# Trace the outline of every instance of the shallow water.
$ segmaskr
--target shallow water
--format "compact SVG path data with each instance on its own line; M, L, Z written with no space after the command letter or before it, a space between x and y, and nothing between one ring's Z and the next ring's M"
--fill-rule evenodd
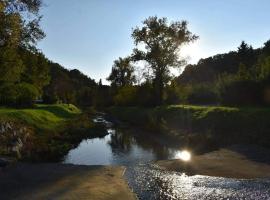
M180 146L170 146L150 134L145 134L138 131L132 131L121 129L113 129L112 124L100 117L93 120L97 123L104 123L108 128L108 135L103 138L99 138L83 140L78 147L70 151L65 157L63 162L67 163L85 165L123 165L127 167L125 176L130 186L137 195L139 199L259 199L270 199L270 179L243 180L203 176L187 176L183 173L170 172L159 169L157 165L152 164L152 161L177 158L182 149Z
M83 140L79 145L79 146L72 150L66 155L64 159L64 163L76 164L83 165L120 165L131 166L144 163L148 163L152 161L163 159L172 159L177 157L181 151L181 148L166 147L150 139L142 140L142 136L138 135L132 135L128 133L118 130L111 129L108 129L109 134L103 138L99 138Z
M134 191L138 196L139 199L193 199L195 200L200 199L243 199L270 200L270 179L245 180L204 176L186 176L184 173L170 172L159 169L157 166L150 164L137 165L132 169L127 171L125 175Z

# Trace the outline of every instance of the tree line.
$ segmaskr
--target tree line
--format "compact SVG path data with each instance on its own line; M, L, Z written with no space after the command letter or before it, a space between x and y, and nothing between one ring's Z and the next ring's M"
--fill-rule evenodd
M39 12L42 2L39 0L0 0L0 105L20 107L28 107L33 105L37 100L41 100L46 103L55 103L59 102L68 103L72 103L84 106L89 106L100 100L92 98L99 95L97 91L99 87L95 81L83 74L78 70L68 70L56 63L49 61L36 47L37 42L44 38L45 34L41 29L39 23L41 19Z
M255 49L250 45L243 41L236 51L232 51L228 53L216 55L205 59L201 59L196 65L188 65L182 74L174 80L177 85L181 87L180 91L182 92L182 100L194 104L217 104L239 106L251 106L253 105L262 106L270 104L270 39L261 48Z
M243 41L237 50L203 59L194 65L187 65L186 61L181 57L181 50L184 45L197 40L198 36L189 31L187 21L181 21L170 22L167 18L150 17L144 20L142 25L134 28L131 35L134 41L134 50L129 56L115 60L107 80L112 84L109 86L103 85L101 80L98 84L92 79L77 70L68 70L60 65L49 60L36 47L37 42L44 38L45 34L41 29L39 24L41 19L38 11L42 5L41 0L0 0L0 105L22 107L32 106L38 99L45 103L71 103L82 106L110 106L114 105L125 106L154 106L166 104L176 104L183 103L192 104L245 105L268 105L270 101L270 41L266 42L262 48L255 49ZM181 69L185 67L182 74L177 77L173 76L172 69Z
M262 106L270 104L270 40L266 42L262 48L255 49L250 45L243 41L236 51L216 55L208 58L202 59L195 65L186 65L181 75L177 77L172 77L171 68L181 68L186 64L185 60L180 60L181 47L187 43L192 42L198 38L197 36L188 31L186 21L168 23L167 18L150 17L143 22L143 27L134 29L132 35L136 46L130 56L126 58L120 58L114 62L111 73L107 80L111 82L114 104L118 105L131 106L137 105L144 106L153 106L165 104L196 104L242 106ZM139 62L143 62L144 66L142 74L135 65ZM137 49L139 43L142 49Z

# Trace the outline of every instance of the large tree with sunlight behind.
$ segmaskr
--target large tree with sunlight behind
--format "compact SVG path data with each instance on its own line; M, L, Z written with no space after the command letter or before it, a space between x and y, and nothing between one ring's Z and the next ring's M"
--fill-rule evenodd
M136 27L133 31L132 36L134 40L136 47L133 52L133 56L134 61L146 61L148 65L147 66L151 72L153 85L155 89L157 104L161 104L163 100L163 93L165 85L171 80L170 71L171 68L180 68L186 62L180 58L180 50L182 46L196 40L198 37L190 32L187 27L187 21L178 21L169 23L167 18L150 17L143 21L143 27Z

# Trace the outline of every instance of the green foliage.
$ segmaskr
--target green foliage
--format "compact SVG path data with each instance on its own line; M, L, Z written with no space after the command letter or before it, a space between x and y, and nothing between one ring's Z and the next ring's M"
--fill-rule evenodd
M114 97L114 101L115 105L122 106L127 106L136 105L137 95L137 88L132 86L125 86L121 88L120 88L117 93Z
M144 83L138 87L137 92L137 105L144 106L156 106L157 104L156 105L155 91L153 86L150 82L146 82Z
M134 68L130 63L130 58L122 58L120 57L119 59L114 61L114 65L113 65L111 73L107 79L109 81L110 81L112 86L115 87L121 87L131 85L135 82L134 69Z
M49 74L49 66L50 68L48 61L42 53L32 53L28 51L22 50L20 52L23 62L26 67L22 74L22 81L25 82L32 84L38 89L40 95L41 93L42 95L42 91L45 86L49 84L50 79Z
M95 92L97 85L94 80L90 79L90 78L83 74L78 70L68 70L56 63L49 62L50 70L49 74L50 78L50 83L44 88L43 93L43 98L45 103L54 103L58 102L71 103L83 106L92 106L94 103Z
M45 35L38 25L41 18L38 13L41 5L42 4L40 0L33 0L25 1L21 0L15 1L5 1L1 0L0 3L0 88L1 92L0 97L1 97L0 102L3 105L10 105L23 107L28 106L32 106L33 102L42 92L44 86L49 83L48 70L49 72L48 62L44 55L38 52L35 47L37 41L43 38Z
M187 98L187 102L191 104L201 104L205 105L210 104L217 104L218 102L218 95L214 88L209 85L202 84L204 85L197 85L193 86L189 93L188 94Z
M189 95L192 94L188 99L187 103L194 103L205 104L204 98L198 98L198 96L207 95L211 100L211 95L214 100L214 92L219 96L217 103L227 105L235 105L239 106L244 105L262 105L269 104L269 88L268 88L270 77L270 61L269 40L262 49L254 49L243 41L238 48L238 51L234 52L233 51L226 54L222 54L200 60L197 65L188 65L180 76L176 78L176 82L184 88L190 87L189 91L182 90L182 93ZM201 87L207 83L208 87L204 91L196 89Z
M218 89L220 97L220 102L225 105L257 105L261 103L261 84L259 83L255 80L250 80L245 78L243 79L238 79L240 78L236 76L226 75L228 76L220 80L218 84Z
M241 63L240 62L239 67L237 74L236 73L237 79L242 80L250 80L252 79L252 75L250 71L245 64Z
M24 145L20 152L22 159L29 159L32 161L57 161L84 138L99 137L103 137L107 134L106 127L99 125L95 125L92 120L95 111L90 111L86 113L82 113L77 107L71 104L58 104L56 105L37 105L31 109L24 109L0 108L0 122L12 124L12 127L17 128L18 132L16 136L22 138ZM0 142L0 146L6 150L5 146L10 145L10 142L15 140L11 136L14 134L11 134ZM0 151L2 154L2 148Z
M165 88L165 97L164 97L166 105L167 104L176 104L182 101L183 101L182 91L183 93L183 91L181 87L179 86L174 82L173 82Z
M183 72L177 79L178 84L193 84L210 83L214 83L223 74L228 74L233 75L237 74L240 70L242 74L242 72L246 71L252 72L252 69L255 64L260 53L260 49L255 50L244 42L242 42L238 48L238 51L230 51L229 53L219 54L208 58L202 59L195 65L188 65ZM244 71L241 69L244 68Z
M266 57L263 57L259 58L257 65L258 75L258 79L263 81L265 80L269 80L270 78L270 55Z
M108 86L102 85L98 85L95 89L94 94L93 104L96 108L97 107L101 108L113 105L113 95L110 87Z
M17 90L15 85L10 83L5 83L0 86L0 105L7 105L11 106L16 104L17 94Z
M16 86L17 92L16 102L16 106L23 107L32 107L34 103L34 100L36 100L38 96L39 93L36 87L30 84L25 83L21 83Z
M193 41L199 38L188 30L186 21L177 22L173 22L169 24L166 18L148 17L143 23L143 27L138 27L133 30L132 36L137 46L134 50L133 56L132 56L135 61L146 61L149 65L149 69L153 75L152 81L155 91L157 104L161 104L163 101L163 96L164 88L171 79L170 74L170 68L174 67L179 68L183 64L183 60L180 60L179 51L182 45ZM145 47L143 49L139 49L137 45L141 44Z
M0 80L2 83L5 82L10 82L12 83L20 81L21 75L24 69L24 65L18 54L16 50L12 48L8 48L0 47Z
M93 105L94 97L94 88L88 87L83 87L77 92L76 99L77 104L85 107L89 106L88 107Z
M20 0L16 1L10 0L6 1L0 0L0 13L1 17L0 24L1 29L0 38L1 44L4 46L11 46L14 48L21 47L26 49L35 50L35 46L36 42L44 38L45 34L40 28L39 24L41 17L38 12L40 7L42 3L41 0Z
M217 106L201 106L179 105L171 105L152 108L132 107L112 107L107 111L122 120L131 124L145 128L156 133L159 131L167 136L172 136L175 142L177 139L180 142L186 141L195 144L194 149L206 142L202 145L226 145L236 143L245 143L261 145L268 147L270 146L269 130L270 126L269 120L270 116L270 110L265 108L251 108L247 107L243 108L223 107Z
M31 107L38 96L38 91L33 85L25 83L21 83L19 84L5 84L0 87L0 104L5 105L20 107Z

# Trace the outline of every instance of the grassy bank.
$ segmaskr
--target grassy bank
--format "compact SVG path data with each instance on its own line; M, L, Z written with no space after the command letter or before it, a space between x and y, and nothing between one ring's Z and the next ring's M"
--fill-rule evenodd
M213 148L217 146L235 143L250 143L270 147L270 108L237 108L227 107L205 106L173 105L169 106L164 106L153 108L129 107L113 107L107 110L109 113L114 116L133 125L142 127L149 130L154 133L160 133L165 134L182 142L188 145L195 146L202 149L206 147Z
M1 129L2 133L0 135L0 153L6 155L15 155L24 159L47 161L50 160L55 160L61 158L70 149L79 143L83 138L90 137L95 137L102 136L106 134L104 127L98 126L92 122L94 112L83 112L75 106L70 104L60 104L56 105L37 105L31 109L0 108L0 115Z
M6 120L19 121L24 123L29 126L33 127L39 131L53 131L58 130L63 126L66 121L75 117L82 113L80 109L79 109L75 106L71 104L60 104L58 105L35 105L35 107L30 109L24 109L4 108L0 108L0 119L2 120Z

